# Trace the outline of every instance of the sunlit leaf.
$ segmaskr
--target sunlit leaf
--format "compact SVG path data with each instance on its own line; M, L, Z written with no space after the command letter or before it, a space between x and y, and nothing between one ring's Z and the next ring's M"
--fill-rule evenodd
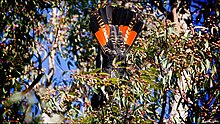
M15 93L11 96L9 100L13 102L17 102L22 100L23 98L24 100L24 94L21 92L17 92Z

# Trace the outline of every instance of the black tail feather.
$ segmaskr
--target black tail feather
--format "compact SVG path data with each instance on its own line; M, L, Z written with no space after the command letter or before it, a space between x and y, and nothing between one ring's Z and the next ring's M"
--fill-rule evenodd
M108 21L109 24L113 23L112 22L112 13L114 8L111 6L106 6L106 14Z
M99 13L101 16L103 20L104 24L108 24L108 21L106 13L106 9L105 8L101 8L100 10L99 8Z
M99 9L99 15L101 16L104 23L105 24L119 25L123 25L128 26L130 23L132 19L132 18L136 18L136 16L134 12L129 10L129 9L120 8L116 8L111 6L106 6L108 7Z
M139 21L135 23L132 29L134 31L138 32L138 34L141 30L143 25L143 22Z
M127 13L128 12L125 20L125 24L124 25L128 26L129 25L133 18L135 18L135 13L131 11L128 11L127 9Z
M90 29L94 35L97 31L98 31L100 27L97 20L97 15L91 15L90 18L90 26L89 24L90 28Z
M122 8L114 8L113 12L112 13L113 17L112 22L113 25L119 25L120 17L121 19Z

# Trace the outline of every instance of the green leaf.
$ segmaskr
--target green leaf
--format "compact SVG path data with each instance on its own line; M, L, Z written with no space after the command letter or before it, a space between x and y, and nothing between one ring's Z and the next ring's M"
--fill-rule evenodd
M17 92L15 93L8 99L12 102L17 102L22 100L23 99L24 99L23 93L21 92Z
M216 66L212 66L212 70L211 73L212 73L211 77L213 77L216 73L217 71Z
M204 45L205 45L205 49L208 49L209 45L208 40L204 40L206 41Z
M90 72L90 74L94 74L101 70L101 68L97 68L99 69L95 69ZM99 74L100 74L100 73L99 72Z
M206 69L210 69L210 62L207 58L205 61L206 61Z
M110 76L110 74L104 72L100 72L99 75L106 76Z
M122 97L122 105L125 106L126 106L126 98L124 97Z

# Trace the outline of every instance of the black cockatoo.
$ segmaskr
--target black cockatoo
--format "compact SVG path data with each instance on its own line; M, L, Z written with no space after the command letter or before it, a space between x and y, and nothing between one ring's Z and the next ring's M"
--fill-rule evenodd
M101 8L90 16L90 29L91 31L95 36L99 44L99 51L96 62L97 68L101 68L103 72L109 73L112 77L118 77L122 78L125 74L125 68L118 68L116 69L118 73L116 74L114 70L115 70L112 64L114 59L116 59L116 62L121 62L120 66L125 67L126 65L126 54L129 50L137 37L142 28L143 23L142 22L138 15L134 12L128 9L116 7L109 6L105 6L107 7ZM100 94L94 94L91 100L91 104L93 108L95 108L102 104L105 99L104 94L103 94L100 89Z

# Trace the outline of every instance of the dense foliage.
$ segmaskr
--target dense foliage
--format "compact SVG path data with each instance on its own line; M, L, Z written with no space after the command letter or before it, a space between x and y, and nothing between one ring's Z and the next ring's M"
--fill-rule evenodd
M197 1L192 0L188 2L174 0L157 2L153 1L148 1L145 3L127 3L124 5L120 2L113 1L112 6L125 6L142 15L144 24L143 29L139 37L135 42L127 57L127 75L124 79L116 78L111 78L108 74L100 72L96 67L95 59L96 59L98 45L94 37L90 32L89 27L89 14L98 8L107 5L106 1L102 2L95 0L55 1L25 1L5 0L0 2L0 47L0 92L0 122L7 122L91 122L108 123L117 122L121 123L162 122L194 122L198 123L205 122L219 122L220 104L220 88L219 84L220 72L220 65L219 10L220 6L219 2L213 0L209 1ZM91 106L90 98L99 88L108 96L103 106L94 110ZM119 68L120 63L112 62L114 68Z

